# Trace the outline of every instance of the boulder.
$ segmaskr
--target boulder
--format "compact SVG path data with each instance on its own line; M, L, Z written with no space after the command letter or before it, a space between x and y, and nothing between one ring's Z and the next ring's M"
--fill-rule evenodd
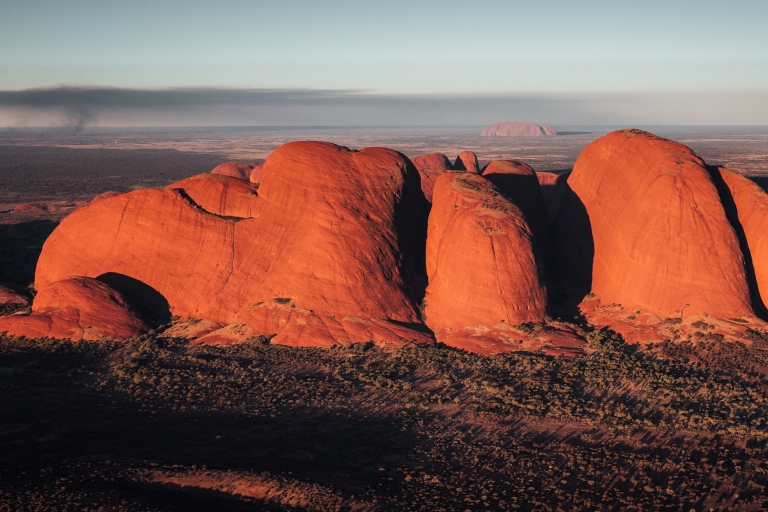
M525 163L515 160L497 160L491 162L483 168L482 175L496 186L503 195L520 208L528 225L533 233L537 248L544 261L548 262L551 254L551 222L546 204L536 174L532 168Z
M479 167L477 157L475 153L470 151L462 151L457 157L455 161L453 166L453 170L464 171L474 173L479 173Z
M228 176L245 180L249 180L252 171L257 164L258 163L242 162L226 162L215 167L210 173L213 174Z
M713 169L714 176L719 176L727 190L721 190L721 196L727 212L732 214L731 222L736 226L737 233L740 237L748 274L753 288L753 304L764 316L766 312L765 306L768 302L768 229L768 195L758 184L737 172L725 168Z
M182 190L194 203L206 211L219 216L229 217L248 218L252 217L258 208L258 197L257 188L250 182L229 176L207 173L188 178L174 183L165 188Z
M430 212L427 243L427 269L429 280L424 305L426 324L433 330L438 341L481 354L491 354L521 348L511 340L525 338L514 328L520 324L543 321L546 311L546 289L541 280L542 267L534 246L531 232L520 209L500 193L492 183L481 176L468 173L447 173L439 177L435 185L432 208Z
M662 317L684 318L704 313L722 318L754 317L743 259L738 239L726 215L715 184L703 161L687 147L639 130L621 130L607 135L589 144L580 155L567 182L568 187L555 223L559 268L577 283L575 289L590 291L599 298L603 307L619 307L630 313L641 311Z
M559 174L548 172L536 172L536 174L551 220L555 219L566 190L568 177L570 172Z
M481 131L481 136L552 136L556 135L556 130L551 126L541 126L536 124L519 122L499 122L486 127Z
M28 315L13 315L0 318L0 331L13 336L25 336L29 338L47 337L59 339L102 341L107 340L123 340L135 337L146 331L147 327L130 308L120 293L98 280L85 277L70 277L49 284L40 288L32 304L32 313Z
M140 190L84 207L63 220L44 245L37 267L36 286L43 287L68 275L113 276L139 283L166 300L171 314L225 325L242 323L253 329L253 335L277 335L272 342L311 346L370 341L397 346L414 343L431 343L431 336L422 330L417 304L425 287L424 252L427 204L419 188L417 171L403 154L377 147L354 151L328 143L299 142L282 145L265 162L258 194L245 212L231 206L242 201L241 190L225 179L226 199L217 205L205 195L205 188L218 178L184 180L169 188ZM229 215L235 209L248 218Z

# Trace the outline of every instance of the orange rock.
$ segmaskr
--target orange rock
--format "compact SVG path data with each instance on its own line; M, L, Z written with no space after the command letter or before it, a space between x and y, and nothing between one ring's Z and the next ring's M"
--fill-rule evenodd
M166 189L180 189L199 206L206 211L220 216L244 218L251 218L257 210L258 196L256 187L250 182L228 176L208 173L188 178L169 185Z
M499 122L486 127L481 131L481 136L552 136L556 135L556 130L551 126L542 126L531 123L513 122Z
M546 305L546 289L540 280L541 265L535 251L531 234L521 210L507 199L484 177L468 173L446 173L437 179L429 221L427 244L427 268L429 279L425 301L426 324L433 330L438 341L482 354L489 354L524 348L514 340L522 339L515 326L527 322L538 322L544 320Z
M114 191L108 191L97 195L90 201L90 205L101 201L107 199L118 196L122 194L122 192Z
M494 184L502 194L520 208L528 225L533 233L537 248L544 261L548 263L551 252L551 223L548 210L535 172L531 167L522 162L514 160L495 160L483 168L482 175Z
M663 317L684 317L704 313L720 317L753 317L743 259L737 237L727 218L715 185L702 160L685 146L638 130L622 130L607 135L589 144L580 155L568 180L568 188L556 220L559 255L577 265L560 267L585 274L568 276L583 284L591 282L591 291L605 304L619 304L627 311L639 310Z
M261 173L263 169L263 162L255 164L249 175L249 182L256 184L260 183L260 179Z
M753 289L753 303L758 311L765 316L768 294L768 195L759 185L748 178L734 171L725 168L713 169L713 173L716 179L719 175L728 190L720 190L721 196L727 212L732 214L731 222L736 228L737 233L741 239L742 249L746 259L747 270Z
M419 172L421 179L421 187L426 199L431 202L433 188L435 182L440 175L444 172L452 169L452 165L446 156L440 152L436 152L411 158L412 162Z
M242 162L226 162L215 167L211 172L211 174L215 174L233 177L245 180L249 180L252 171L257 164L256 163Z
M465 171L473 173L479 173L479 169L477 157L475 153L470 151L462 151L457 157L456 161L454 162L453 169L456 170Z
M18 292L12 284L0 283L0 305L13 306L25 306L29 304L29 300Z
M417 302L424 285L423 257L427 204L419 189L416 171L403 155L380 147L354 151L327 143L300 142L282 145L266 161L250 218L238 219L214 215L201 208L188 183L182 189L140 190L86 207L67 217L46 241L37 267L36 286L43 286L69 275L100 276L107 273L137 280L164 297L174 315L220 323L249 325L257 335L277 335L273 342L300 343L313 346L374 340L386 344L429 343L432 338L421 330ZM291 336L303 329L312 334L297 341Z
M550 219L554 221L565 193L567 185L567 180L570 172L559 174L548 172L535 172L539 182L540 188L549 212Z
M71 277L51 284L40 289L32 304L32 315L13 315L0 318L0 331L15 336L25 336L30 338L45 337L79 340L122 340L135 337L147 330L146 326L130 309L121 295L104 283L94 279L83 277Z

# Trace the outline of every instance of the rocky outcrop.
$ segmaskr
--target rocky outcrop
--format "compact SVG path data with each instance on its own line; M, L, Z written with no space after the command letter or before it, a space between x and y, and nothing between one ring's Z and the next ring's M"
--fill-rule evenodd
M482 175L494 184L504 196L508 198L512 203L519 207L534 236L536 246L544 261L548 262L551 254L551 223L548 210L535 171L525 163L515 160L496 160L488 164L482 171Z
M751 280L754 306L765 316L766 310L765 306L768 302L768 194L756 183L737 172L724 168L711 170L721 178L728 190L721 190L721 196L727 212L732 214L732 224L736 225L736 230L741 239L742 249L744 253L748 276Z
M260 179L261 173L263 169L263 162L255 164L249 175L249 182L256 184L260 183Z
M555 225L562 271L600 299L602 307L616 306L632 313L638 311L659 316L682 318L705 313L723 318L753 317L743 258L738 239L727 217L714 183L702 160L686 147L639 130L623 130L614 132L591 143L581 153L567 182L568 186Z
M440 175L444 172L452 169L452 166L448 158L442 153L436 152L431 154L422 155L412 158L411 161L419 172L421 180L421 188L427 200L431 202L433 188L435 182Z
M481 176L467 173L447 173L437 179L429 221L427 247L427 268L429 279L424 308L426 323L434 332L437 341L482 354L490 354L519 348L515 340L523 337L514 327L526 322L538 322L544 319L546 307L546 291L541 279L541 263L535 250L531 232L520 209L507 199L487 180Z
M254 216L258 209L258 195L256 187L251 183L241 179L228 176L207 173L195 176L174 183L165 188L172 190L179 190L194 203L206 211L216 215L226 217L249 218Z
M226 162L215 167L211 172L211 174L215 174L233 177L245 180L249 180L253 169L258 165L257 163L243 162Z
M106 191L94 197L90 202L92 204L99 202L103 200L118 196L118 195L122 194L122 192L114 191Z
M556 135L556 130L551 126L542 126L530 123L516 122L499 122L486 127L481 131L481 136L552 136Z
M464 171L474 173L479 173L479 167L477 157L475 153L470 151L462 151L457 157L453 165L453 170Z
M248 197L248 212L239 211L243 191L222 177L226 198L219 203L205 191L218 177L187 179L163 190L149 189L132 192L82 208L65 219L45 243L38 264L35 285L42 288L69 275L120 276L142 284L167 300L171 313L183 318L198 318L223 325L242 324L252 327L254 335L277 335L272 342L296 345L322 346L363 341L400 346L411 343L429 343L432 338L421 330L417 302L424 286L423 257L427 204L419 190L417 172L404 156L388 149L370 148L355 152L329 143L303 142L282 145L265 162L257 197Z
M123 340L135 337L146 331L147 327L128 306L122 295L104 283L94 279L83 277L70 277L41 287L33 300L31 315L13 315L0 318L0 331L13 336L25 336L29 338L47 337L61 339L100 341L105 340Z

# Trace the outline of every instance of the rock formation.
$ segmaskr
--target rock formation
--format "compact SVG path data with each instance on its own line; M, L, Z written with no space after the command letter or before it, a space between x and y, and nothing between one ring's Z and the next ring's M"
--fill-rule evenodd
M102 193L95 196L90 202L92 204L99 202L103 200L118 196L118 195L122 194L122 192L114 191L107 191Z
M599 298L603 306L616 305L631 313L637 310L659 316L685 318L705 312L723 318L753 317L753 313L742 254L737 237L727 218L716 187L702 160L685 146L638 130L623 130L614 132L591 143L581 153L567 182L568 186L555 226L561 265L568 278L584 284Z
M462 151L457 157L454 163L453 168L454 170L465 171L473 173L478 173L479 169L477 157L475 153L470 151Z
M33 300L31 315L13 315L0 318L0 331L15 336L25 336L30 338L45 337L64 339L102 341L100 340L123 340L135 337L146 331L147 327L128 306L121 294L99 280L83 277L70 277L41 287Z
M537 248L544 261L548 262L551 254L551 223L548 210L535 172L531 167L522 162L514 160L495 160L483 168L482 175L494 184L504 196L508 198L512 203L519 207L534 236Z
M412 158L411 161L419 172L421 180L421 188L427 200L431 202L433 187L437 178L444 172L452 169L452 165L445 155L438 152L422 155Z
M107 274L138 282L166 299L172 314L223 324L246 324L257 335L277 335L273 342L294 345L328 346L339 343L373 341L391 345L430 342L430 336L419 329L419 314L415 305L424 287L423 260L427 204L418 188L417 172L402 154L378 147L354 151L327 143L303 142L282 145L265 162L257 197L252 197L222 177L226 197L223 204L205 193L209 184L219 184L216 177L190 178L163 190L151 189L135 191L82 208L65 219L45 243L37 266L36 286L42 288L71 274L97 277ZM247 211L231 205L248 203Z
M499 122L486 127L481 131L481 136L552 136L556 135L556 130L551 126L542 126L530 123L516 122Z
M260 179L261 173L263 169L263 162L255 164L249 175L249 182L256 184L260 183Z
M765 314L765 307L768 302L768 195L759 185L748 178L734 171L724 168L712 170L715 176L719 175L728 190L721 190L721 196L728 212L729 207L733 215L732 224L736 224L737 232L741 239L742 249L746 259L748 277L752 280L753 290L753 302L755 306L761 313Z
M212 174L216 174L233 177L245 180L249 180L252 171L257 164L256 163L242 162L226 162L215 167L211 172Z
M513 327L526 322L538 322L544 320L546 305L546 290L540 279L541 265L534 248L532 237L521 210L500 194L491 182L478 175L467 173L447 173L439 177L435 185L427 239L427 270L429 278L424 310L427 324L434 332L436 339L450 345L485 354L499 353L517 346L510 341L521 337Z
M182 190L187 197L197 205L208 212L224 217L252 218L258 208L258 195L256 187L248 181L224 175L210 174L201 174L174 183L165 188L173 190Z

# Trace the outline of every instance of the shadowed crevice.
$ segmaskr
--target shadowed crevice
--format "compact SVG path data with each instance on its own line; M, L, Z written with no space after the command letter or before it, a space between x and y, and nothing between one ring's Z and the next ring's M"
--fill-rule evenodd
M137 279L120 273L109 272L99 275L96 279L108 285L121 294L130 308L137 313L142 320L153 329L170 321L171 317L169 304L165 297L152 287Z

